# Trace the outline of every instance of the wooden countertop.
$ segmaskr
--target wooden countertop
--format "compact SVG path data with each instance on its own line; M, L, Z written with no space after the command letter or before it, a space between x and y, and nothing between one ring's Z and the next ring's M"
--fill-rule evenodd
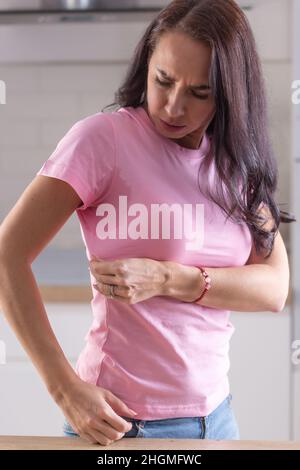
M17 436L0 436L0 450L95 450L99 451L104 450L197 450L300 450L300 441L249 441L244 440L234 441L219 441L195 439L156 439L134 438L124 438L115 442L109 446L96 445L90 444L78 437L73 438L65 437Z
M67 302L90 303L92 299L92 290L90 285L51 285L39 285L39 289L41 293L42 298L44 302L63 302L61 303ZM292 304L292 287L291 285L286 303L287 306Z
M88 285L38 285L43 301L48 303L55 302L66 303L70 302L85 303L90 303L93 297L92 288Z

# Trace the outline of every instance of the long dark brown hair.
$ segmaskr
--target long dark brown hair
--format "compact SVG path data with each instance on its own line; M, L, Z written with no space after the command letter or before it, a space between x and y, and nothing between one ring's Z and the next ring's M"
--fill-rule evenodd
M146 101L148 65L151 56L162 34L169 32L183 32L195 40L207 43L212 48L212 59L210 73L210 84L215 101L216 113L207 130L211 143L210 151L203 161L204 172L208 171L210 165L214 159L218 179L213 188L206 188L206 196L212 200L223 210L225 214L237 223L246 222L250 230L257 252L268 257L272 252L274 241L280 222L291 222L296 220L292 214L280 210L274 199L274 195L278 185L278 170L269 136L265 86L255 41L250 25L241 8L232 0L173 0L169 5L162 9L149 25L136 47L124 80L114 97L115 102L101 110L111 106L128 107L139 107ZM262 224L268 220L258 214L258 208L264 204L269 210L274 222L272 231L262 230ZM204 192L203 181L209 180L202 176L199 191Z

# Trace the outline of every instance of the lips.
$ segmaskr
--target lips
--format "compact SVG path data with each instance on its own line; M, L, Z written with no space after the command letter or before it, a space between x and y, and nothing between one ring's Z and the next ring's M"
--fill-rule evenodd
M162 120L164 123L170 126L175 127L185 127L185 125L181 125L174 123L170 123Z

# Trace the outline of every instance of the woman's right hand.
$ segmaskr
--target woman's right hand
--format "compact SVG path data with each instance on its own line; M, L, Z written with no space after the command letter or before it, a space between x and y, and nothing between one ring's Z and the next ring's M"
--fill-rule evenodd
M68 384L68 388L56 395L54 399L63 412L68 421L76 433L81 437L94 444L100 444L106 446L117 440L121 439L132 427L132 424L121 417L122 415L135 417L133 411L123 402L111 392L108 390L85 382L78 377Z

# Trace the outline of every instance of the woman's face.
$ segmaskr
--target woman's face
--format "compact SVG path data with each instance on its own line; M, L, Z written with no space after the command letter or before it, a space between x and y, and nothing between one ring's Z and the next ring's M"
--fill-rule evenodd
M203 134L213 118L215 113L215 105L209 85L209 74L211 59L211 48L204 43L194 40L182 32L168 32L161 37L149 61L147 84L147 101L144 106L158 131L165 136L188 148L198 148L202 140ZM168 128L162 121L179 126L184 126L174 129Z

